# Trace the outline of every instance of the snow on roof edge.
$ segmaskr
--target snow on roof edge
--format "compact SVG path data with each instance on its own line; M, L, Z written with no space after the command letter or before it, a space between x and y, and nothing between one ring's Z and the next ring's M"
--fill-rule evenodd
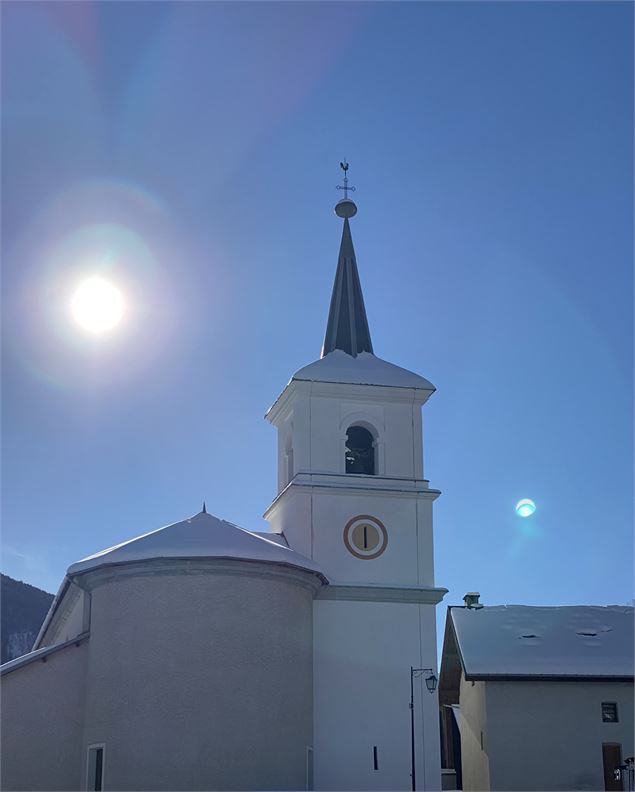
M135 559L112 561L104 563L74 572L69 579L73 582L73 579L95 571L111 567L120 567L157 561L234 561L248 563L257 563L300 570L316 576L322 580L325 585L330 585L330 581L322 571L317 568L313 569L291 561L283 561L226 555L220 556L216 555L198 556L185 555L183 556L157 556ZM276 545L282 547L283 545Z

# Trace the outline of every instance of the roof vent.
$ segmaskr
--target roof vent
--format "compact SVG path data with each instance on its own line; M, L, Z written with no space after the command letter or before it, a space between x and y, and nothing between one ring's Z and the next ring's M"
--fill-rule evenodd
M478 609L484 606L479 602L480 594L479 592L469 592L464 595L463 599L466 607Z

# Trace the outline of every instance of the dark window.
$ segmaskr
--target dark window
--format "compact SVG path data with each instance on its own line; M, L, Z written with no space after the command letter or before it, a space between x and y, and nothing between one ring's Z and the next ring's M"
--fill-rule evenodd
M607 722L618 722L618 718L617 705L615 702L602 702L602 721Z
M345 453L346 463L346 473L355 473L373 475L375 474L375 451L373 443L373 436L368 430L363 427L357 426L351 426L347 431L346 449Z
M100 792L103 788L103 765L104 751L103 747L90 747L88 757L88 789L92 792Z
M373 767L374 771L378 771L378 753L377 746L373 746Z

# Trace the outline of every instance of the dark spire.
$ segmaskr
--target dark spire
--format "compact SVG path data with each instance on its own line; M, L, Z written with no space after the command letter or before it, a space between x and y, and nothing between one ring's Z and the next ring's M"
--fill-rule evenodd
M353 356L365 351L372 354L373 350L349 224L349 218L356 214L357 208L353 201L346 197L335 206L335 213L344 219L342 237L337 268L330 306L326 332L322 353L322 357L336 349L341 350ZM354 188L348 186L347 174L348 163L340 163L345 175L344 184L345 195Z
M207 514L206 508L206 504L204 499L203 504L203 505L201 513L206 514Z

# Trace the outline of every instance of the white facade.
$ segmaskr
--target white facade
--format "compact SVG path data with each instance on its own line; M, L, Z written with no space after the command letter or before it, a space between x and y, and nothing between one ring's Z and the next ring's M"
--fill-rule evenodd
M370 601L318 601L314 601L314 736L315 790L381 790L410 789L411 746L409 700L409 667L436 666L434 655L435 618L433 605ZM417 789L440 790L440 757L437 696L427 691L423 678L415 679L415 725ZM374 769L374 748L377 752L377 770Z
M634 738L633 721L634 694L632 682L564 679L549 681L531 680L467 681L462 675L460 685L462 778L464 791L499 790L503 792L514 790L605 790L605 768L603 762L603 745L617 745L622 760L633 755ZM602 702L616 703L619 719L616 723L602 722ZM615 789L629 789L625 780Z
M400 369L398 385L386 384L386 364L368 353L354 357L335 351L295 376L333 377L330 355L344 355L348 382L292 379L266 417L278 428L278 495L265 514L274 532L284 534L290 548L315 561L331 582L319 592L314 604L314 770L315 790L409 789L411 785L410 667L431 669L436 676L436 636L435 605L447 590L434 587L432 504L439 494L423 477L423 440L421 408L434 389L428 382ZM415 679L415 751L416 789L441 789L437 694L429 693L421 676ZM354 518L371 519L385 528L385 549L375 558L357 557L345 540L346 528ZM373 436L375 474L346 473L347 430L352 426L363 426ZM372 384L374 367L382 384Z

